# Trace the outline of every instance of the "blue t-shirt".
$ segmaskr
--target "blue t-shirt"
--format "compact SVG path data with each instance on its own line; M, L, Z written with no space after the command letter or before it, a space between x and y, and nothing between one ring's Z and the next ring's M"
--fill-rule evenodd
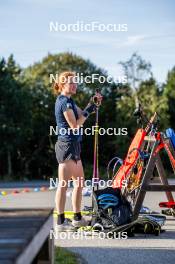
M70 109L72 109L75 115L76 121L78 118L78 114L77 110L76 105L73 99L63 95L59 95L56 100L55 107L55 114L58 131L58 139L64 141L68 141L68 142L72 141L76 141L78 142L82 140L82 137L80 133L80 129L76 129L73 134L73 132L66 120L63 113L67 110Z

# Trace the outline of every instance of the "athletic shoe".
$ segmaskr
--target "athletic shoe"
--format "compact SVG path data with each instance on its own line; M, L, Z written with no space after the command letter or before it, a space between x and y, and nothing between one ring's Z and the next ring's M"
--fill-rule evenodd
M62 232L74 231L75 229L75 227L74 227L69 219L65 218L64 223L62 224L57 224L56 227L57 231Z
M73 219L72 221L72 225L75 227L80 227L89 225L88 224L88 223L82 216L81 220L78 221Z

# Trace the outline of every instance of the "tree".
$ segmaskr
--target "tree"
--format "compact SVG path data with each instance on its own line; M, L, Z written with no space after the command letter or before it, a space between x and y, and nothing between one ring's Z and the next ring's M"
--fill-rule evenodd
M141 83L145 81L150 79L152 76L151 68L151 64L150 63L145 61L141 56L136 53L134 53L128 61L118 63L122 65L124 73L127 77L128 82L127 85L123 86L123 90L121 98L122 99L117 102L117 111L120 111L120 117L122 122L123 119L123 125L127 127L128 127L129 133L132 136L135 130L135 121L132 115L135 107L136 105L137 107L140 100L139 95L139 89L141 85ZM143 89L148 91L150 85L145 85Z
M152 65L148 62L147 62L140 56L136 53L133 53L133 54L129 60L125 62L121 62L118 64L121 64L123 68L124 72L127 77L128 83L133 90L137 91L141 82L148 79L152 77L151 66Z
M17 66L12 56L10 56L6 63L5 59L1 59L0 64L0 95L1 93L0 102L0 131L1 143L0 154L2 162L1 167L1 174L7 174L10 178L14 174L15 168L14 164L14 160L18 160L20 154L19 150L20 146L24 143L26 133L28 116L27 107L27 93L23 90L19 80L21 70L18 65Z
M169 114L169 126L171 126L174 130L175 128L175 67L173 67L171 71L169 71L167 76L167 80L164 87L164 91L163 94L164 96L167 101L168 108L166 114L167 112L167 117Z
M159 116L159 128L160 130L164 130L168 127L169 121L169 115L167 114L168 106L167 98L164 95L163 97L163 92L161 88L162 87L159 87L155 80L156 79L151 78L150 79L145 81L141 83L138 92L138 96L142 106L143 104L145 114L149 117L153 115L155 111L156 112L157 112Z

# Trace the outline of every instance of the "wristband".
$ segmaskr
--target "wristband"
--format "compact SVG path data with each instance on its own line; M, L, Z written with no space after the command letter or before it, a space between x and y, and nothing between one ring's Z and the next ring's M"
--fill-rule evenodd
M82 114L85 118L88 118L89 116L89 112L85 110L84 111L83 109Z

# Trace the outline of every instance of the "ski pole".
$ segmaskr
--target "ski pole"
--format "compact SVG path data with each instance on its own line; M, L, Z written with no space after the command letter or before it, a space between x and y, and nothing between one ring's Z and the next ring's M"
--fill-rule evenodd
M93 101L96 106L96 113L95 130L94 147L94 155L93 172L93 189L94 191L96 185L96 189L98 189L99 175L99 165L98 148L98 141L99 123L99 106L101 105L101 101L98 100L98 96L96 94L93 98ZM99 90L97 88L96 93L97 94L99 94Z

